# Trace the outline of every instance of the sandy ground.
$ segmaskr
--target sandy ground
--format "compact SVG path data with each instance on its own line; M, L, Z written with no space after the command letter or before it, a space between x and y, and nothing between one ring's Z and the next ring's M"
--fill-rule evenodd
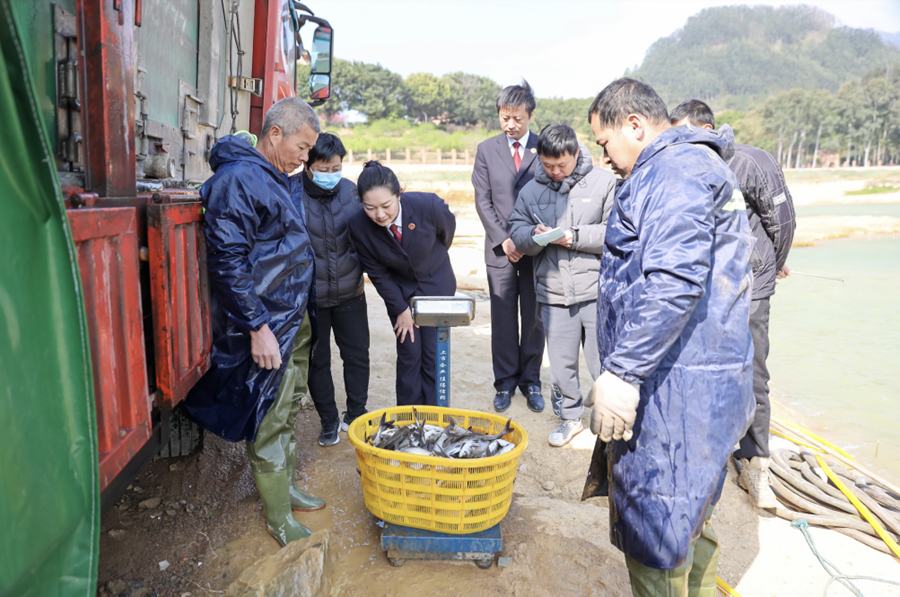
M311 529L331 529L335 595L408 596L437 595L554 595L617 596L631 594L622 555L609 544L608 506L605 498L579 501L595 437L585 430L564 448L551 448L545 440L558 421L548 406L544 413L532 413L518 394L508 414L529 432L529 447L521 457L512 507L503 522L504 548L500 555L513 558L509 567L483 570L468 562L409 561L400 569L390 566L379 546L380 530L364 505L357 473L355 452L343 433L339 444L325 449L316 443L320 428L315 410L302 410L298 420L300 443L296 479L302 488L329 501L324 511L296 516ZM186 458L157 460L102 518L98 595L189 597L220 595L248 564L279 549L265 530L262 510L242 444L232 444L208 435L202 452ZM729 480L712 522L722 544L718 574L744 596L822 595L829 578L800 533L784 521L750 507L731 465ZM490 320L482 253L482 230L472 207L450 200L459 213L457 239L451 252L460 285L478 299L474 324L452 331L452 407L475 410L491 410ZM394 405L394 341L383 303L370 285L366 285L372 341L369 410ZM810 529L819 551L844 573L900 580L900 562L832 531ZM864 595L900 595L900 588L859 580ZM343 407L340 361L335 357L334 370L339 410ZM450 195L467 190L456 182L433 189ZM141 509L139 502L159 497L159 505ZM582 365L582 385L586 392L591 379ZM546 398L550 370L541 369ZM831 587L829 595L850 594L843 588Z

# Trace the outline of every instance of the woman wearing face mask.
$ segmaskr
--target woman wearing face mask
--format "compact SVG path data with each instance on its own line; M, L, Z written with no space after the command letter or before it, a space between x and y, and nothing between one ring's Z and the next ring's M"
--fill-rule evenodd
M397 340L396 389L398 405L436 405L435 362L436 345L435 328L414 326L409 303L413 296L453 296L456 290L456 281L448 253L455 231L455 217L441 198L433 193L403 192L393 171L376 161L368 161L358 179L358 190L363 209L352 218L350 231L365 271L385 303Z
M347 152L338 136L323 132L310 152L303 174L303 201L307 223L316 259L316 292L318 307L318 342L310 358L308 387L321 422L320 445L329 446L339 443L339 430L346 430L350 422L366 412L369 376L369 332L362 269L350 237L348 228L351 216L359 210L360 205L354 182L342 178L342 161ZM331 330L343 361L343 375L346 394L346 410L339 419L331 368Z

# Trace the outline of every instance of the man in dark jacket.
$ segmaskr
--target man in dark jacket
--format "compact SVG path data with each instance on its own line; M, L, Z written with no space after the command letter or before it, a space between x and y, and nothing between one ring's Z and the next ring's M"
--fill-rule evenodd
M554 447L564 446L582 431L583 398L579 377L579 354L583 348L586 365L593 379L599 377L601 368L597 345L596 325L598 286L597 282L607 222L614 201L615 177L606 170L595 168L588 148L578 142L575 131L567 125L551 124L542 129L538 143L539 162L534 179L520 192L511 220L511 236L518 250L534 257L535 292L547 337L552 383L551 399L554 412L562 420L547 440ZM535 235L551 232L557 227L563 236L549 243L537 241Z
M736 455L742 464L739 482L748 493L753 503L762 508L773 508L777 506L777 500L768 482L770 406L768 385L769 375L766 363L769 347L768 330L769 324L770 298L775 292L776 278L788 275L790 270L785 266L795 230L795 219L793 203L781 168L774 156L764 150L747 145L735 144L735 155L727 162L737 178L745 201L752 234L756 241L751 257L753 283L749 322L754 344L754 394L757 406L754 420L747 433L740 441L740 450ZM715 117L708 105L699 100L688 100L676 107L669 116L673 126L691 125L710 130L715 129Z
M208 271L211 284L211 314L213 340L210 369L188 394L185 403L191 417L206 429L230 441L245 441L257 487L266 510L268 530L282 545L309 535L310 531L293 517L292 510L309 511L324 508L324 500L304 494L294 484L296 437L295 421L300 402L293 398L297 377L306 377L309 351L314 342L314 259L299 197L299 176L289 180L288 174L303 165L320 132L318 117L306 103L296 98L286 98L274 104L267 113L257 148L238 136L226 136L213 147L210 162L215 174L202 186Z
M369 378L369 330L362 268L350 237L349 226L350 218L361 208L356 186L352 181L342 178L342 161L347 153L340 139L332 133L322 133L311 150L304 170L303 201L308 228L316 258L316 276L318 331L319 340L312 354L309 369L309 390L321 422L320 445L331 446L339 442L339 429L348 430L349 423L366 412ZM343 362L343 375L347 409L339 420L331 369L331 347L330 338L332 330Z
M534 289L533 258L518 251L510 236L510 219L520 190L535 176L537 136L528 129L536 104L531 88L524 80L522 85L508 86L502 90L497 100L498 117L504 132L479 144L472 176L477 211L485 229L485 259L491 306L492 356L495 389L494 408L499 412L507 410L517 386L525 397L528 407L535 412L543 411L544 401L541 393L540 370L544 347L544 334L542 326L536 315L536 301Z
M606 233L606 245L601 264L598 315L599 350L604 370L593 386L591 429L610 443L610 525L613 544L624 551L635 596L677 595L714 593L719 544L708 521L725 479L725 466L732 447L745 433L753 417L752 346L748 324L751 278L749 261L752 245L745 209L735 178L723 160L732 154L733 137L729 126L717 132L670 127L666 106L652 88L626 77L609 84L593 102L588 114L597 143L604 147L606 161L626 180L618 190Z

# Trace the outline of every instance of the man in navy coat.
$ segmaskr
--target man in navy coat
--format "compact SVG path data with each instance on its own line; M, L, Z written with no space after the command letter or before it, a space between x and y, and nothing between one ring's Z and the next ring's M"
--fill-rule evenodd
M501 91L497 101L498 116L504 132L479 144L472 177L477 211L485 229L485 259L491 306L492 350L495 395L494 408L501 413L509 408L512 395L518 387L527 400L528 407L535 412L543 411L544 401L541 393L540 370L544 345L543 327L538 319L534 286L533 258L518 251L510 237L510 218L520 191L535 175L537 136L529 131L528 126L533 116L536 103L530 86L524 80L522 85L508 86ZM522 324L521 335L519 328L520 311Z
M725 480L726 463L733 447L749 427L755 407L752 388L752 345L749 327L751 238L745 205L735 177L724 161L733 153L733 133L726 124L720 131L670 126L666 105L649 85L625 77L611 83L595 99L588 113L593 132L614 172L623 177L607 227L599 280L598 317L598 346L604 370L593 385L591 429L609 443L611 541L625 553L634 596L678 595L715 593L719 545L709 520Z
M255 147L242 136L225 136L212 148L210 162L215 174L202 185L201 194L205 209L204 226L211 295L212 348L210 368L186 396L185 405L191 417L204 428L232 442L245 440L251 467L265 509L269 531L282 545L310 535L310 531L293 517L292 510L309 511L324 508L325 501L303 493L293 482L296 463L296 421L300 399L293 394L297 378L305 379L308 359L310 349L315 341L315 295L314 256L302 210L300 177L289 178L288 174L303 165L319 134L319 120L310 106L296 98L285 98L274 104L266 114L259 142Z

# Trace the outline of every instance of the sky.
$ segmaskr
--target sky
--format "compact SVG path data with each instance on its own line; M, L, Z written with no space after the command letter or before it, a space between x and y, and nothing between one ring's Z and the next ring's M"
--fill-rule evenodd
M428 72L439 76L456 70L489 77L503 86L518 83L523 76L532 85L538 97L584 98L594 96L608 83L641 63L648 47L659 38L670 35L685 24L687 18L708 7L742 4L782 5L805 4L816 6L834 15L842 25L900 33L900 0L824 0L805 2L737 2L698 0L517 0L306 0L305 4L331 23L335 31L335 56L343 59L377 63L405 77L415 72Z

